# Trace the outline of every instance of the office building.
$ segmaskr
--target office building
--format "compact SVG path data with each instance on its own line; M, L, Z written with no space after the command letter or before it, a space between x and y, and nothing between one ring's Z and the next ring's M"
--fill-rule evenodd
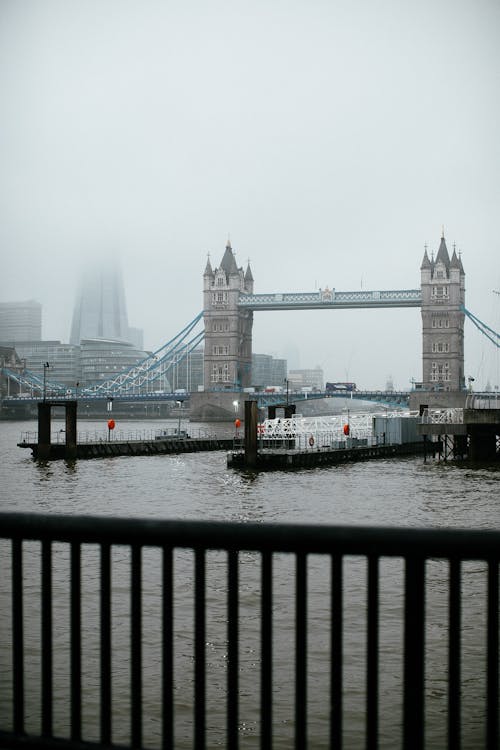
M320 391L323 391L325 383L324 378L324 374L322 369L319 365L313 369L302 369L290 370L288 376L290 390L299 390L305 387Z
M270 386L277 386L282 387L286 381L287 375L287 360L283 359L276 359L270 355L262 354L252 354L252 375L251 382L253 387L260 388L264 388Z
M42 322L42 308L41 304L33 300L21 302L0 302L0 342L10 342L37 341L41 340Z

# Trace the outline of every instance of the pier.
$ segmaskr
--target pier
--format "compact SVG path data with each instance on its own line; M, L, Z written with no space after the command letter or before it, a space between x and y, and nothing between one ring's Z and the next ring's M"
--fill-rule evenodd
M103 433L83 440L77 436L77 400L56 401L47 401L38 402L38 432L36 436L26 436L18 443L18 447L31 450L34 460L49 460L64 459L69 460L99 458L117 456L143 456L234 449L235 437L221 437L205 434L194 437L179 429L161 430L148 436L133 434L115 439L110 438L115 425L113 420L108 421L108 434ZM53 406L61 406L65 407L65 430L59 434L64 440L54 440L51 434L51 410ZM113 427L109 427L112 421Z

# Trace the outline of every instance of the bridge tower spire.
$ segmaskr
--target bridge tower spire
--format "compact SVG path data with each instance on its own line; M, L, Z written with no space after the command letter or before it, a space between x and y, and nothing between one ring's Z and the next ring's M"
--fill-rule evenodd
M428 390L440 390L451 391L463 389L465 385L464 368L464 334L465 274L461 260L454 250L450 261L443 229L440 244L435 258L429 259L426 247L421 267L421 272L423 351L422 357L423 367L423 389Z
M204 281L204 314L205 336L204 371L204 390L237 390L251 385L252 339L253 311L238 307L239 293L248 294L253 293L253 278L249 262L246 271L237 265L231 243L228 238L223 257L219 266L214 269L208 261L203 277Z

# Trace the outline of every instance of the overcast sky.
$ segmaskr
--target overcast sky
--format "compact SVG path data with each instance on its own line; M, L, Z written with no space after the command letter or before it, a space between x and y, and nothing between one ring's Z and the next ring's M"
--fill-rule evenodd
M338 290L419 288L424 243L437 252L443 224L450 255L455 241L466 272L466 307L497 331L500 326L500 247L500 4L495 0L265 0L197 0L0 0L0 301L35 299L43 304L43 337L68 341L80 264L111 253L121 257L130 324L144 329L146 347L158 349L202 309L202 273L210 251L213 266L219 264L229 234L239 266L250 260L257 292L311 291L327 285ZM290 367L322 365L327 380L354 380L362 387L383 388L391 375L397 388L408 388L410 378L421 379L421 310L258 312L254 314L254 351L288 357ZM478 386L500 385L499 351L466 320L466 376L475 376Z

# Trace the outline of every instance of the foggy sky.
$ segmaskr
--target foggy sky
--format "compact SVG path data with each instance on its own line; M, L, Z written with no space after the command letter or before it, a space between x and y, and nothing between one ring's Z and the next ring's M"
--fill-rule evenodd
M80 267L94 258L117 254L123 270L130 324L144 329L146 348L158 349L202 309L202 276L209 251L213 267L220 263L229 234L239 266L250 260L257 292L309 291L326 286L340 290L419 288L424 245L436 253L443 225L450 255L455 241L466 272L466 307L497 331L500 326L500 258L499 208L500 204L500 5L492 0L355 1L297 0L240 1L0 0L0 301L35 299L43 304L43 337L68 341ZM262 312L254 315L254 351L288 357L290 366L323 366L327 380L354 380L362 387L383 388L389 375L397 388L408 388L410 378L421 379L421 310ZM500 360L498 350L466 320L466 375L475 377L477 386L500 384Z

